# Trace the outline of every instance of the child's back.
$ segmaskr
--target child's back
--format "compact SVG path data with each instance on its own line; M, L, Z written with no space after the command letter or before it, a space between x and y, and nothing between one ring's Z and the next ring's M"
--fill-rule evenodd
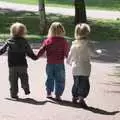
M64 63L64 59L67 53L67 44L68 44L66 40L62 37L51 37L47 39L46 39L43 44L45 45L45 49L47 58L47 63L52 64L60 64ZM40 51L39 56L41 53Z
M88 41L83 39L83 40L78 41L78 40L73 41L72 44L71 50L72 52L71 56L68 57L67 61L71 62L72 67L73 69L72 68L72 73L75 75L81 75L86 76L87 74L87 77L90 73L91 64L90 63L90 57L88 43L89 45Z
M9 39L7 43L8 49L8 63L9 67L16 66L27 66L27 64L26 55L27 55L33 58L34 60L35 58L35 56L32 51L26 39L22 37L13 37Z

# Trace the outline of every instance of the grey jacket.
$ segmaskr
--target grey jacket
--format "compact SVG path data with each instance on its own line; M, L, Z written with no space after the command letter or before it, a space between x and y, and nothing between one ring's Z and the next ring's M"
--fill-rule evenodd
M26 56L28 56L34 60L38 59L37 58L35 54L33 52L30 46L25 38L21 37L13 37L7 40L7 41L0 50L0 55L6 52L7 50L8 52L8 65L9 67L18 66L27 66L25 67L29 66L27 64Z

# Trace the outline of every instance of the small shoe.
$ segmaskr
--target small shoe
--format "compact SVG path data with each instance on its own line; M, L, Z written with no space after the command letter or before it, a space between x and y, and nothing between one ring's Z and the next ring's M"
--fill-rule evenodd
M61 96L57 96L56 95L55 100L60 102L61 100L62 102Z
M20 98L16 95L13 95L15 96L11 95L11 98L15 100L18 100Z
M29 95L30 93L29 89L28 91L27 89L25 92L25 95Z
M49 99L53 98L52 97L51 93L50 95L47 95L48 100Z
M78 103L77 100L79 99L74 97L73 96L72 101L75 105L76 104Z
M84 108L88 108L88 107L84 100L82 99L79 101L80 107Z

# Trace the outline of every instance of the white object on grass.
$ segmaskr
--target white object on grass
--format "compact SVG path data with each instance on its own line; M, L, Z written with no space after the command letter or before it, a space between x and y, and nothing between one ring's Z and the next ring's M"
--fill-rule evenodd
M96 52L100 54L101 52L102 54L102 50L101 49L97 49Z

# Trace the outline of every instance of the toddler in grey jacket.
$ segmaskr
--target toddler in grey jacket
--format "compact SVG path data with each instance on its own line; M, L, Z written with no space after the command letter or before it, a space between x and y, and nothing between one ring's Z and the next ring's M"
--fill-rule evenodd
M9 74L10 90L10 92L11 98L18 99L18 78L22 79L21 80L21 85L24 90L24 91L26 95L30 94L30 90L28 80L27 66L28 67L27 63L26 56L28 56L34 60L38 59L32 50L30 46L25 38L25 35L27 31L27 29L25 25L21 23L15 22L10 28L10 34L11 36L3 46L0 50L0 55L1 55L7 51L8 51L8 58Z

